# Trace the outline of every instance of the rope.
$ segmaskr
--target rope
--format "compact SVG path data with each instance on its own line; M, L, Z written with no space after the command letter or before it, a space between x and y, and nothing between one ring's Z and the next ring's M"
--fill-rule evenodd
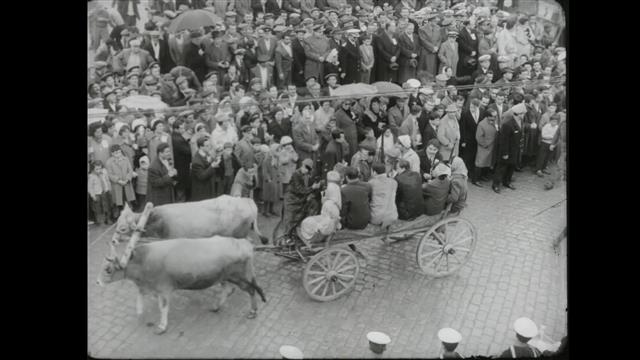
M466 90L478 88L484 88L488 89L497 88L512 88L524 86L535 86L557 84L565 82L565 76L557 76L547 80L535 80L527 82L519 81L511 82L508 84L497 84L495 83L483 85L465 85L453 86L458 90ZM398 96L411 94L420 89L413 90L404 89L400 91L383 92L379 92L375 94L364 96L355 95L337 96L329 96L314 98L300 98L296 99L295 104L318 102L330 101L342 99L365 98L369 98L383 96ZM153 110L154 113L163 113L172 112L176 113L189 110L199 111L213 108L213 105L186 105L188 106L170 107L163 109ZM144 109L140 110L135 109L110 114L116 116L135 115L145 111ZM429 88L434 91L446 90L447 86L441 86L436 85L422 88ZM88 118L104 118L109 114L88 114ZM272 100L282 105L290 102L285 99L283 100Z

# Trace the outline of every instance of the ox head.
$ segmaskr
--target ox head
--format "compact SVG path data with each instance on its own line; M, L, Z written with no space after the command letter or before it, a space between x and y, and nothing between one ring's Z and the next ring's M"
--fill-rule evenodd
M117 221L116 226L116 230L114 234L115 239L125 238L131 234L136 228L137 221L141 214L135 214L128 205L126 202L124 207Z
M97 279L97 283L99 286L103 286L109 283L120 280L124 278L124 268L121 263L121 262L116 253L115 248L111 243L110 246L110 254L106 256L100 273Z

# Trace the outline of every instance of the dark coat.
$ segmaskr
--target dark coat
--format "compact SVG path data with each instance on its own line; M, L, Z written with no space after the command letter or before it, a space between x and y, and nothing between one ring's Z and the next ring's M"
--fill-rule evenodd
M372 195L372 188L370 184L360 181L346 185L341 188L342 205L341 212L341 217L344 229L364 229L368 224L371 218L370 202Z
M457 67L456 76L461 76L470 75L476 67L471 67L467 65L467 61L472 58L477 60L478 56L478 38L474 29L470 32L464 27L459 33L459 35L457 39L459 55L459 59ZM473 33L475 37L475 41L471 36L471 33ZM471 53L475 51L475 55L471 57Z
M542 114L536 110L532 107L527 107L527 111L525 115L523 120L524 134L524 146L523 155L528 156L536 156L538 153L541 131L540 122ZM536 126L535 129L530 126L535 122Z
M423 214L424 210L424 203L422 191L422 180L420 174L407 170L406 171L396 176L395 179L398 182L398 186L396 194L396 202L399 218L401 220L409 220L414 219Z
M445 209L450 187L450 180L448 179L443 180L433 179L427 183L423 192L425 206L424 211L425 214L431 216L439 214Z
M500 161L510 164L515 165L519 156L521 143L523 140L523 135L521 127L517 123L515 119L511 118L511 119L503 123L500 129L499 136L499 151ZM507 160L501 158L506 155L509 156Z
M176 178L168 176L168 171L160 161L159 157L156 157L153 162L151 162L148 172L148 180L147 201L152 203L156 207L161 205L175 202L174 185Z
M287 136L292 137L292 124L288 118L282 118L280 125L275 119L268 123L268 133L274 137L275 142L279 143L283 136Z
M389 35L384 32L380 36L374 37L373 45L375 58L376 58L376 67L375 65L376 72L375 81L388 81L397 82L398 78L398 70L392 71L389 66L391 62L391 57L396 57L396 64L400 53L400 49L398 45L394 45Z
M425 174L430 174L433 169L434 169L436 164L442 161L442 156L438 151L435 156L435 160L432 164L426 153L426 147L422 149L417 151L416 152L420 159L420 163L421 175Z
M412 34L410 39L406 33L402 33L398 38L398 44L400 49L400 53L398 63L400 67L399 72L399 82L402 83L411 78L415 78L417 70L417 66L419 59L420 52L419 39L416 34ZM419 55L415 59L416 62L414 67L410 66L411 54Z
M431 125L427 123L428 124L424 127L424 131L422 133L422 143L426 145L430 139L437 139L437 130L434 130L432 126ZM423 111L424 114L427 111Z
M210 163L197 151L193 158L191 169L191 178L192 182L191 195L191 201L197 201L209 199L215 197L214 188L214 176L215 178L217 168L213 168ZM222 162L219 167L223 166Z
M482 110L479 110L478 115L478 123L476 123L469 109L462 111L460 121L460 147L459 147L463 160L468 169L473 169L477 150L477 143L476 139L477 125L482 119ZM462 144L466 144L463 148Z
M281 2L282 6L279 6L276 0L267 0L266 4L265 5L266 12L274 14L276 18L280 16L280 14L283 10L284 4L284 0Z
M322 170L322 174L324 179L326 174L326 173L333 170L335 165L346 159L342 150L342 145L333 139L327 144L325 151L321 154Z
M205 55L199 55L200 46L196 45L190 42L185 48L184 56L185 62L185 66L192 70L195 74L197 78L202 83L207 72L207 68L206 64Z
M191 184L190 177L190 166L192 158L191 155L191 148L189 142L180 134L175 131L172 135L173 159L175 167L178 173L177 178L178 182L177 186L185 188L189 188Z
M298 87L305 86L304 71L304 66L306 61L306 57L304 49L302 45L297 38L292 40L293 65L292 66L292 82Z
M341 107L335 114L337 128L344 132L345 139L349 145L349 160L358 151L357 130L356 124L350 115L344 111Z
M134 15L137 19L141 19L140 18L137 5L141 2L139 0L113 0L112 5L112 7L115 6L116 2L117 1L117 10L122 16L124 18L127 16L129 7L129 2L133 2L133 7Z
M348 39L339 49L339 60L342 69L342 73L346 73L345 77L341 78L341 84L347 84L356 83L360 82L360 65L361 59L360 53L357 42L354 46Z

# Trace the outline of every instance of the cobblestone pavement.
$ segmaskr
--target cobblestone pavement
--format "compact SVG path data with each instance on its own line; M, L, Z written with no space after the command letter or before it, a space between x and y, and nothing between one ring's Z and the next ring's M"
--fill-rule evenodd
M355 289L344 297L331 302L321 303L309 299L301 283L303 265L260 251L255 255L258 282L265 290L268 303L259 303L258 317L250 321L245 316L249 308L249 297L243 291L235 291L217 314L207 311L215 296L214 288L203 291L177 291L171 299L168 332L160 336L154 335L151 324L160 320L157 303L151 296L145 300L145 312L140 320L135 315L136 290L130 281L122 281L99 288L95 281L113 229L98 239L107 227L89 228L88 275L88 347L91 355L97 357L210 357L279 358L278 349L283 344L296 345L307 357L342 358L405 357L437 357L440 349L436 334L440 327L452 327L461 332L463 339L458 349L463 356L496 354L505 349L513 339L511 325L517 317L526 316L547 327L546 333L556 341L566 334L566 242L562 244L560 256L554 253L550 245L566 223L566 188L564 184L547 192L542 189L543 180L524 172L516 174L516 192L505 188L501 194L495 194L486 186L481 189L471 185L467 209L461 215L476 226L479 236L477 247L471 259L458 273L442 279L432 279L422 274L415 262L417 239L388 245L376 240L366 240L357 245L370 259L361 270ZM386 332L393 340L381 357L369 351L365 334L374 330ZM270 234L276 220L259 218L262 232Z

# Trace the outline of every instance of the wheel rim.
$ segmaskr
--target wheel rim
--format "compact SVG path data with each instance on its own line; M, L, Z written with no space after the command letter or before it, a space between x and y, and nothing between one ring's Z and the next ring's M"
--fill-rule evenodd
M418 265L425 274L437 277L441 277L449 275L460 270L465 263L469 260L475 248L477 236L475 228L469 221L459 218L452 218L442 220L434 225L425 233L420 242L416 253Z
M303 275L303 284L306 291L312 299L319 301L331 301L345 294L353 288L357 279L359 272L359 264L355 255L350 251L343 249L333 248L324 250L316 255L308 262Z

